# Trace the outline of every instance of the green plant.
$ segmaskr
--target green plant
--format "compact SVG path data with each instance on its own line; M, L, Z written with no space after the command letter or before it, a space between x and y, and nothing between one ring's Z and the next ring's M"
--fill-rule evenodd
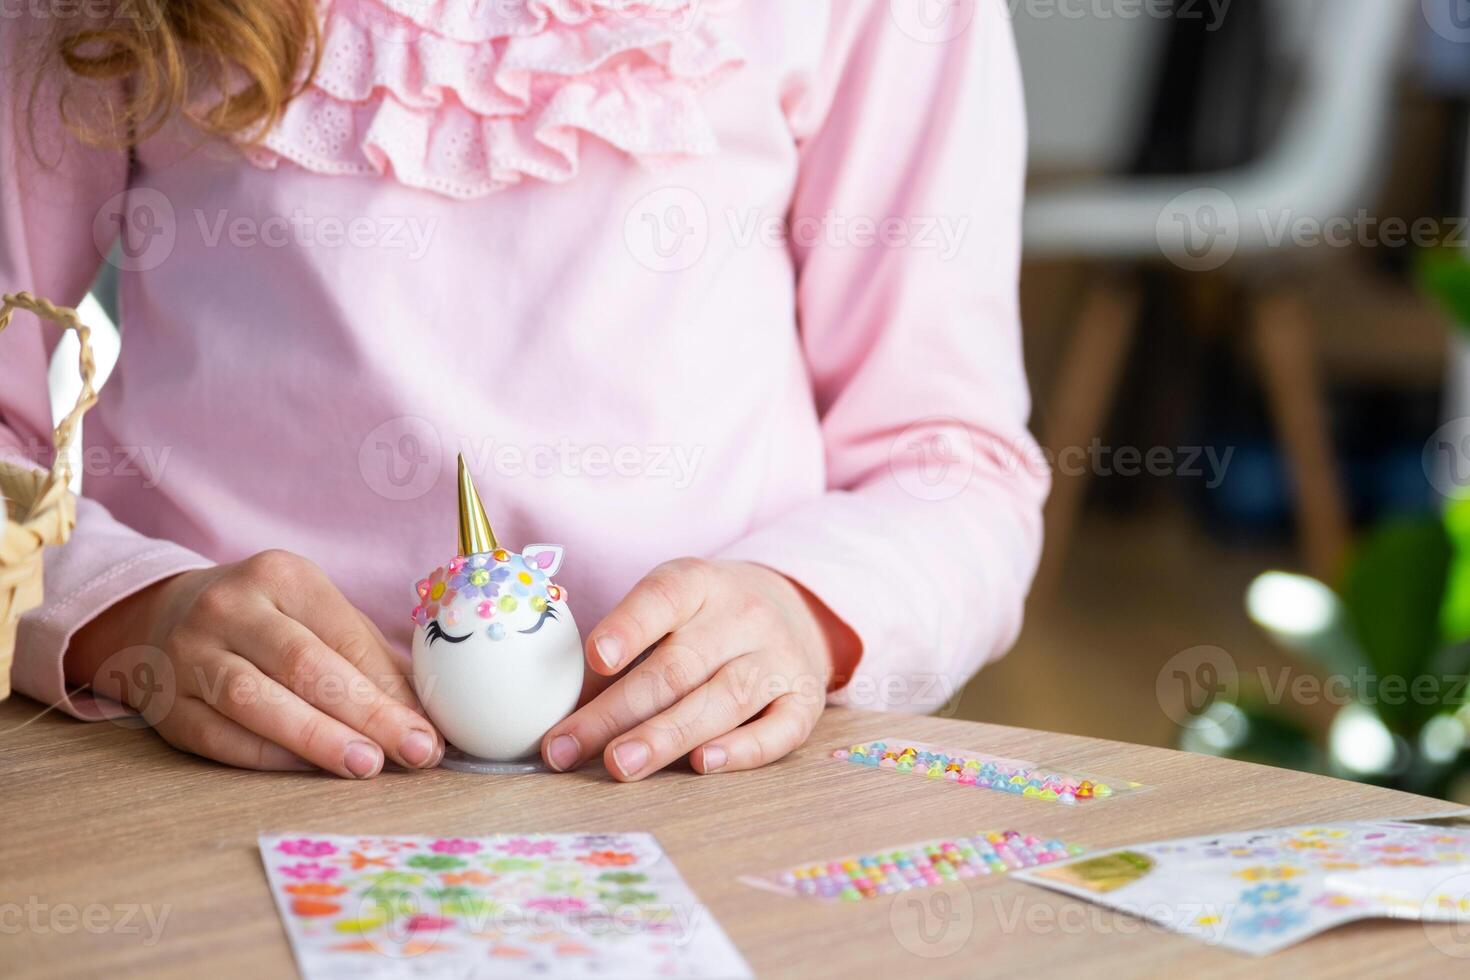
M1470 501L1451 501L1439 515L1395 519L1376 527L1363 538L1335 589L1311 579L1271 571L1254 581L1247 604L1252 616L1299 667L1322 682L1310 690L1326 693L1338 710L1324 753L1314 745L1299 715L1290 684L1276 684L1277 697L1268 697L1258 685L1242 684L1234 701L1215 712L1228 711L1234 727L1231 736L1185 744L1189 747L1272 764L1326 771L1417 792L1445 795L1466 764L1467 689L1470 678Z
M1452 323L1462 331L1470 331L1470 266L1464 250L1445 247L1420 252L1416 265L1416 279L1421 290L1440 305L1450 317Z
M1262 690L1259 684L1241 683L1233 702L1211 707L1217 723L1213 738L1186 731L1186 747L1296 768L1317 769L1419 792L1446 795L1467 766L1466 740L1470 729L1470 504L1470 499L1450 500L1439 514L1395 519L1373 528L1360 542L1334 589L1304 577L1269 571L1252 583L1247 603L1252 616L1295 663L1325 681L1340 681L1329 689L1349 696L1339 707L1324 749L1315 743L1291 699ZM1444 309L1457 330L1470 335L1470 264L1464 251L1445 248L1420 253L1415 274L1421 290Z

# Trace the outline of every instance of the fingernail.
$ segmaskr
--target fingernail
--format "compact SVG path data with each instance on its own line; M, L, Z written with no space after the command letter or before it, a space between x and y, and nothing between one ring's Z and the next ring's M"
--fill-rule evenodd
M555 737L551 742L548 749L549 762L556 771L560 772L565 771L577 763L581 755L579 744L573 736L566 734L562 734Z
M703 766L706 773L719 771L728 761L727 752L721 747L716 745L705 746L703 754Z
M399 749L401 758L410 766L421 767L431 763L435 748L434 740L428 734L421 731L412 731L401 743Z
M598 637L594 642L594 647L609 669L616 669L621 665L623 654L623 642L614 635L607 634Z
M643 742L636 740L630 740L621 744L614 749L614 760L622 775L629 777L636 775L647 763L649 756L649 749Z
M380 751L376 746L360 741L353 741L347 748L345 755L345 765L349 772L358 778L367 778L376 774L382 766L382 759Z

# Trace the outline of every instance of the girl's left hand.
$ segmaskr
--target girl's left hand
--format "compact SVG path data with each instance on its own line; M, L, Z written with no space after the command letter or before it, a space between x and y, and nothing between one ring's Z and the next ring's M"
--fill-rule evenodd
M779 759L805 742L822 711L834 673L844 673L858 655L858 637L804 589L775 571L754 563L684 558L655 567L587 637L587 662L595 673L611 678L626 669L625 674L546 734L542 744L543 757L555 771L572 769L600 753L614 779L639 780L687 754L696 772L707 773L752 769Z

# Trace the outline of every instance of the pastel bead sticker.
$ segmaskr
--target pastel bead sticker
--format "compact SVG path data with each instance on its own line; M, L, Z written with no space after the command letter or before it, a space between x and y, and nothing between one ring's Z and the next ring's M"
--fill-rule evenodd
M819 860L763 875L742 877L743 883L784 894L830 901L862 901L945 883L1007 874L1012 871L1043 866L1086 853L1084 847L1013 830L980 832L976 835L909 844L868 854Z
M1146 788L1141 783L1107 777L1069 772L1028 761L1009 759L966 750L946 749L888 738L834 750L832 758L852 764L966 786L993 790L1064 805L1088 803Z

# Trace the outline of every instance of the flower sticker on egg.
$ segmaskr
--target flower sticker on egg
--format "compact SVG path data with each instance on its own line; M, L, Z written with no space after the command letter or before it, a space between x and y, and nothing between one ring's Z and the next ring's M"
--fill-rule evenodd
M453 573L448 568L437 568L428 577L417 584L416 589L420 598L425 620L437 618L443 608L452 606L457 597L457 591L451 587L449 579Z

